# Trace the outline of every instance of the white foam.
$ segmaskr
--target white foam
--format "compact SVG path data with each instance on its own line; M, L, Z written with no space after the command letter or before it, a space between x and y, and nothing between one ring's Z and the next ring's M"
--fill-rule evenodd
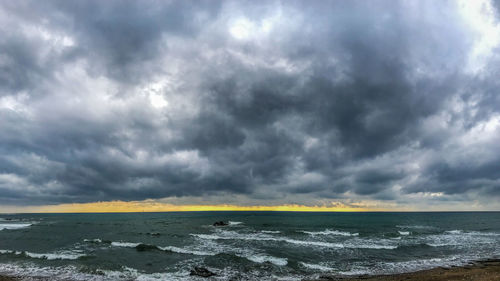
M258 263L263 263L267 262L280 266L284 266L288 264L288 260L285 258L280 258L271 256L263 255L249 255L244 257L251 261Z
M420 225L396 225L396 227L406 229L434 229L436 228L432 226Z
M74 260L87 255L68 251L64 251L52 253L36 253L25 251L4 250L0 250L0 254L6 254L23 255L27 257L40 259L55 260Z
M21 223L4 223L0 224L0 230L9 229L11 230L16 229L20 229L29 227L33 224Z
M474 245L485 244L483 245L492 244L498 244L498 239L499 233L488 232L468 231L468 232L461 230L453 230L447 231L441 234L430 235L422 239L424 244L434 247L453 246L463 248L469 248Z
M13 254L20 255L22 252L19 251L7 250L0 249L0 254Z
M31 264L15 264L5 263L0 265L0 272L5 275L21 277L21 280L33 280L29 277L33 277L40 278L50 278L49 280L91 280L98 280L90 278L93 276L87 274L76 274L77 270L75 266L57 267L58 268L50 267L41 267ZM82 278L76 278L80 275L84 275L88 279Z
M314 232L310 231L298 231L300 232L314 236L319 235L327 235L346 236L357 236L360 234L358 233L353 233L340 231L336 230L331 230L327 229L323 231L318 231Z
M356 245L346 246L346 248L350 248L365 249L384 249L391 250L399 248L397 247L399 246L392 245L388 245L370 244L360 244Z
M343 275L351 276L354 275L366 275L373 274L373 271L369 269L357 268L353 268L353 269L346 271L339 271L338 274Z
M359 240L355 241L345 244L320 241L300 240L282 237L276 237L258 233L246 234L241 234L236 232L228 231L220 231L219 235L213 234L191 234L191 235L202 239L215 240L242 240L265 241L269 241L284 242L297 245L306 246L315 246L329 248L349 248L382 249L395 249L398 247L394 245L381 245L371 241L367 241Z
M317 270L325 272L331 271L335 270L333 268L317 264L311 264L303 262L298 263L305 267L309 269Z
M434 268L438 266L452 266L464 265L470 259L466 257L454 256L449 256L442 258L435 258L427 259L413 260L402 262L392 262L380 263L375 265L371 264L367 265L361 264L355 264L351 270L347 271L339 272L340 274L345 275L351 275L372 274L370 275L401 273L406 272L410 272L427 269Z
M165 251L169 251L177 253L185 254L189 254L203 256L213 256L217 254L217 253L208 252L204 251L193 250L181 248L173 246L167 246L165 247L157 247L160 249Z
M363 249L385 249L390 250L398 248L398 242L394 240L390 239L353 239L346 241L345 244L344 244L346 248Z
M411 234L410 233L409 231L408 231L398 231L400 235L406 236Z
M341 244L315 241L307 241L291 239L278 237L274 237L266 235L254 234L241 234L233 232L222 232L223 235L203 234L191 234L191 235L202 239L217 240L243 240L264 241L268 241L285 242L299 245L331 247L338 248L344 247Z
M111 242L111 245L117 247L123 247L134 248L141 244L141 243L124 242Z
M50 253L40 253L24 252L26 256L33 258L43 259L52 260L75 260L81 257L86 256L85 254L80 254L72 252L68 252Z
M446 233L453 234L460 234L464 232L461 230L452 230L450 231L445 231Z
M105 270L97 270L98 274L85 273L79 272L78 268L70 265L62 267L42 267L31 264L0 264L0 273L7 275L19 277L23 280L37 280L41 278L51 280L57 280L64 281L68 280L79 281L114 281L118 280L155 281L161 280L178 281L184 281L193 280L192 276L189 276L189 271L183 270L171 273L152 273L150 274L142 273L135 269L123 266L121 271Z
M459 234L473 236L500 236L500 233L490 232L469 231L459 230L452 230L450 231L445 231L445 233L449 234L453 234L457 235Z
M278 234L282 232L280 231L266 230L262 230L261 233L270 234Z
M482 232L473 231L466 233L470 235L481 236L500 236L500 233L488 232Z
M174 246L157 246L157 248L164 251L168 251L183 254L188 254L202 256L213 256L219 253L220 252L210 252L193 249L182 248ZM112 242L111 245L117 247L136 248L137 246L142 244L143 243L122 242Z
M157 281L161 280L178 281L182 281L205 280L205 278L190 276L190 270L193 266L197 266L197 263L183 262L175 267L180 269L174 272L165 272L145 273L133 268L124 266L119 270L106 270L98 269L94 271L97 273L87 273L79 272L79 268L71 265L54 267L54 266L43 267L32 264L0 264L0 274L21 277L22 280L37 280L41 279L45 280L64 281L70 280L77 281L128 281L132 280L139 281ZM222 272L214 268L207 267L209 270L217 273L217 276L208 279L221 281L230 279L239 274L242 280L283 281L299 281L303 279L303 276L295 275L276 276L268 273L256 270L243 273L237 269L225 268Z
M232 238L219 237L221 236L206 234L189 234L192 236L197 237L202 239L213 240L226 239L230 239Z
M189 275L189 271L185 270L169 273L143 273L136 269L124 266L122 266L122 271L104 270L100 270L103 276L99 276L91 275L91 278L87 277L80 280L92 280L97 281L106 280L104 281L121 280L152 281L164 280L175 281L181 281L193 280L192 276Z
M282 239L281 241L297 245L310 246L316 246L328 248L344 248L344 245L343 245L339 243L334 243L315 241L308 241L292 239Z
M102 240L98 238L94 239L84 239L84 242L97 243L102 243Z
M228 221L229 225L238 225L243 224L243 222L233 221L229 221L229 223Z
M435 243L425 243L425 245L432 247L443 247L454 246L458 246L461 244L454 242L445 242L441 243L437 242Z

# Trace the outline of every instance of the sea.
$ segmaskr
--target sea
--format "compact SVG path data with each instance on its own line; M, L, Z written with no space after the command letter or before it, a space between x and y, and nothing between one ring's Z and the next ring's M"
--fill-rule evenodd
M28 280L42 277L48 280L294 280L313 279L325 275L350 275L399 273L444 266L462 265L475 260L500 257L500 212L358 213L263 212L168 212L163 213L43 214L0 214L0 275L12 275ZM208 278L191 275L191 271L197 267L203 267L216 275ZM227 226L212 226L216 221L225 221Z

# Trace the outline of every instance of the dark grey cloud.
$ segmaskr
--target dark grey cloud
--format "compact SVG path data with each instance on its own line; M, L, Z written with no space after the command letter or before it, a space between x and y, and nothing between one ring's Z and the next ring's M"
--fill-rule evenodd
M497 167L500 157L496 144L500 135L500 109L498 74L500 35L495 3L440 2L348 1L308 2L304 1L198 2L132 1L40 2L2 2L0 9L0 71L0 202L7 204L25 204L154 199L167 197L244 196L250 200L285 200L301 197L310 202L321 200L378 200L398 203L420 196L424 200L460 200L498 196L500 177Z

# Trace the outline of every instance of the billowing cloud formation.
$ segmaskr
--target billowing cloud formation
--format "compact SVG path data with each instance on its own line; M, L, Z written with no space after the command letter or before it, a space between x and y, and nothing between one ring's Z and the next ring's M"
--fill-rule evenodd
M191 198L208 196L226 198L232 195L262 202L305 203L325 199L348 200L366 199L403 203L418 199L441 205L449 201L474 201L479 204L498 199L500 192L500 79L500 24L497 4L484 1L222 1L90 1L78 2L56 1L4 1L0 5L0 202L7 204L35 204L176 197Z

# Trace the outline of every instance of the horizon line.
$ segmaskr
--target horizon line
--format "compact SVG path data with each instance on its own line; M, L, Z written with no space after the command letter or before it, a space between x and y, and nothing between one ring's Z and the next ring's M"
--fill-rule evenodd
M103 201L84 203L70 203L50 205L33 205L29 206L11 205L0 206L0 213L10 214L15 213L19 214L38 213L152 213L175 212L219 212L223 211L234 212L309 212L348 212L352 213L357 212L456 212L495 212L500 210L482 210L478 208L474 210L432 209L421 210L416 206L403 208L396 205L390 205L384 206L367 202L348 203L336 202L326 202L322 204L315 205L293 204L267 205L249 205L245 206L234 204L181 204L165 203L152 200L138 201Z
M175 213L216 212L259 212L263 213L267 212L298 213L496 213L500 212L500 210L441 210L419 211L406 211L402 210L396 211L372 211L368 210L356 211L333 211L297 210L177 210L175 211L92 211L70 212L0 212L0 215L28 214L121 214L158 213Z

